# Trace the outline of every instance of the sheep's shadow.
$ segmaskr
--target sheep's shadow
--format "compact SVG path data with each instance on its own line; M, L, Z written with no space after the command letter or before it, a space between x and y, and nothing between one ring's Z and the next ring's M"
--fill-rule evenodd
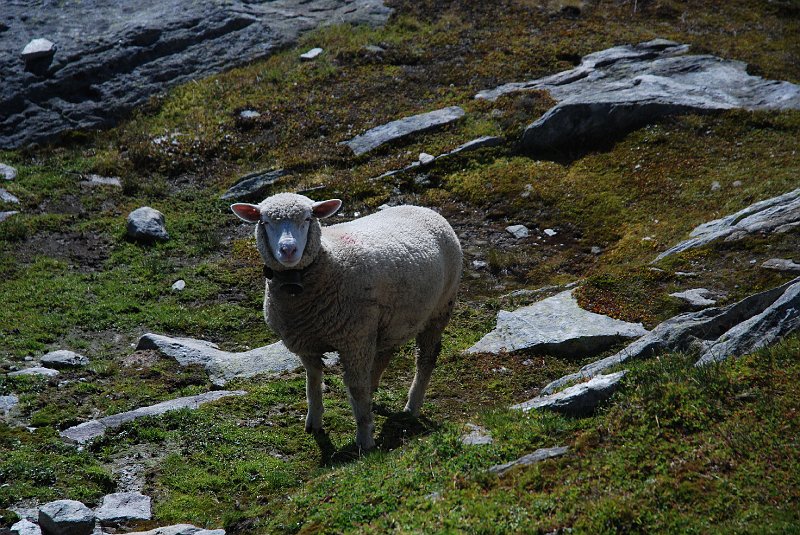
M405 412L389 412L384 406L375 406L375 412L386 417L376 437L376 450L385 451L390 451L404 444L414 437L426 435L438 429L439 425L435 422L423 416L416 418ZM330 466L349 463L362 457L365 453L352 441L339 449L334 445L326 431L321 431L314 434L314 439L320 449L320 466Z

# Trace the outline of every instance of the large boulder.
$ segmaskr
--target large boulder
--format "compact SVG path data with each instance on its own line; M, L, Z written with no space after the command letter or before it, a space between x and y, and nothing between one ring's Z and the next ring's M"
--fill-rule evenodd
M601 352L614 344L626 339L641 337L649 332L639 323L630 323L587 311L579 307L571 289L512 312L502 311L498 313L496 328L485 336L476 344L467 350L468 353L501 353L525 349L563 356L590 356Z
M152 518L151 503L151 498L138 492L120 492L104 496L101 505L96 511L96 518L103 524L119 524L134 521L149 520Z
M800 109L800 87L792 83L768 80L747 74L747 64L707 55L687 55L690 46L661 39L656 39L642 44L618 46L586 55L576 68L550 76L522 83L512 83L478 93L475 98L494 100L502 95L520 91L545 90L559 103L526 128L522 141L522 149L531 153L547 153L564 147L603 142L667 115L710 112L739 108L752 110L771 109Z
M48 535L90 535L94 529L95 521L95 515L88 507L79 501L71 500L57 500L43 505L39 510L38 522L44 533Z
M151 97L171 87L267 56L295 42L305 32L329 23L382 24L392 11L379 0L232 0L224 2L188 2L181 0L140 0L135 3L83 0L79 2L62 2L56 7L33 7L27 2L3 2L3 25L0 34L0 70L3 74L0 95L0 148L15 148L28 143L50 140L69 130L111 126L130 110L143 104ZM31 36L44 36L58 44L58 50L50 57L26 62L19 54Z

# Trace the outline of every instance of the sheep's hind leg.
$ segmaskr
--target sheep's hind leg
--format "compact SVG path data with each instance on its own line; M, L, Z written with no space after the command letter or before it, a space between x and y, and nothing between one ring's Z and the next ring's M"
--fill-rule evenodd
M418 347L416 358L416 373L409 392L407 405L404 410L413 416L418 418L424 399L425 393L439 354L441 350L441 344L442 332L447 321L432 324L418 335L416 339Z
M319 432L322 428L323 403L322 394L322 386L323 368L322 355L317 356L301 356L301 361L306 370L306 391L308 407L308 411L305 426L306 432L313 433Z
M372 409L371 369L367 363L370 359L353 359L353 365L347 365L343 359L345 367L343 380L348 389L350 401L357 425L356 444L363 451L371 450L375 445L373 436L374 424Z
M388 366L390 360L393 355L393 351L384 351L378 353L376 356L372 366L371 377L371 392L374 394L378 387L382 376L385 370Z

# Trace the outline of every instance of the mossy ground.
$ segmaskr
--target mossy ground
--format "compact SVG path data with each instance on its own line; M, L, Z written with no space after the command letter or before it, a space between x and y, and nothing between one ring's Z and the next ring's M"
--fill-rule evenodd
M0 153L0 160L18 167L19 179L3 185L22 200L21 213L0 225L0 362L5 368L50 349L71 348L92 357L92 366L49 380L0 376L0 394L17 393L22 401L17 418L37 430L0 423L0 509L21 501L71 497L92 504L116 486L111 461L144 443L165 453L147 472L144 490L154 496L156 522L191 522L236 533L375 531L545 532L570 527L582 532L647 531L797 531L798 522L797 338L747 358L702 371L691 370L691 356L673 355L638 365L613 403L592 417L578 420L543 414L522 417L503 408L536 394L540 386L586 362L529 354L494 357L461 353L491 328L497 311L527 304L532 298L507 296L514 289L583 280L578 299L588 308L651 326L683 309L668 293L701 286L724 292L723 304L788 279L758 266L766 258L795 256L800 248L798 233L712 245L650 265L658 252L684 238L694 226L798 186L799 112L740 112L666 119L596 150L543 162L513 152L522 128L552 105L548 95L532 92L487 103L471 99L480 90L569 68L586 52L661 37L691 43L694 50L746 61L754 74L800 82L800 12L795 2L559 2L518 0L501 2L395 2L396 14L383 29L331 26L305 36L298 46L259 62L177 88L152 102L113 131L72 135L58 145ZM303 433L304 391L301 374L232 383L249 395L128 425L80 451L61 442L56 431L81 421L212 388L204 373L129 347L147 331L211 339L227 349L255 347L275 340L260 316L263 283L249 230L233 217L218 196L243 173L275 166L293 171L274 191L319 187L312 195L345 199L345 219L389 201L433 205L451 220L466 249L465 278L421 420L410 421L398 414L413 373L413 346L406 346L393 362L375 399L380 451L358 460L351 444L354 427L341 378L330 374L325 402L327 436L314 438ZM468 110L467 119L355 159L338 143L386 121L456 103ZM412 162L420 152L439 154L481 135L503 135L507 144L444 161L422 176L413 173L374 181L374 177ZM124 215L144 203L165 212L171 240L146 247L124 240ZM488 467L544 446L571 445L569 455L498 479L485 473ZM457 441L466 420L486 425L495 437L494 446L468 449ZM122 177L123 189L79 185L90 172ZM518 222L532 228L531 238L515 241L503 229ZM296 56L313 45L326 49L316 62L302 63ZM244 108L262 113L255 121L238 118ZM179 278L188 284L180 294L169 288ZM472 260L485 260L488 269L473 269ZM384 53L367 52L368 44L382 46Z

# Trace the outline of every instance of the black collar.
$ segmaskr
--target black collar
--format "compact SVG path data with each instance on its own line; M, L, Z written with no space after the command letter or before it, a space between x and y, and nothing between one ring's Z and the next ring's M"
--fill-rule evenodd
M277 289L291 296L296 296L303 292L304 288L303 280L303 276L310 266L302 269L292 269L276 271L264 265L263 270L264 276L269 280L274 280L277 286Z

